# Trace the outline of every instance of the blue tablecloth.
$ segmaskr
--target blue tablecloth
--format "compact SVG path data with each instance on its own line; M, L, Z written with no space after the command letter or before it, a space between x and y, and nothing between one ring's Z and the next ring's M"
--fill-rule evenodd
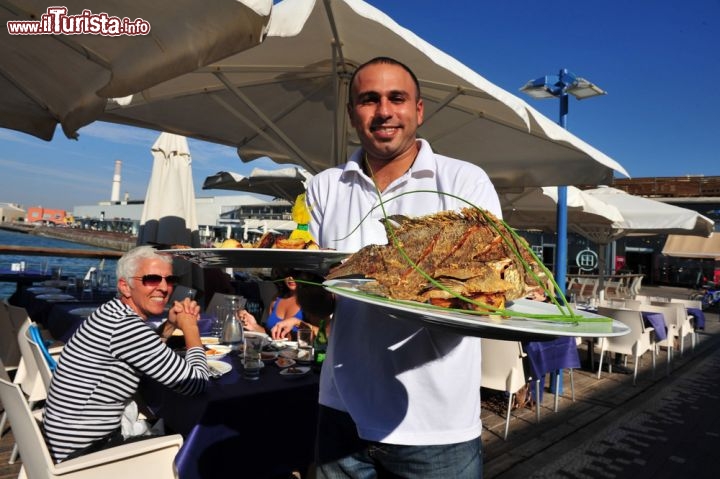
M667 329L663 313L654 312L650 312L642 311L641 313L644 321L646 325L653 327L655 332L655 337L660 341L667 339Z
M180 395L149 380L142 381L140 392L156 415L163 418L167 432L176 432L183 435L184 443L176 459L180 479L232 477L264 478L287 477L292 470L304 472L313 460L316 428L319 375L313 372L301 378L287 379L279 374L280 369L270 363L261 370L259 381L249 381L241 378L242 366L237 358L225 357L222 361L230 363L234 369L220 378L211 380L204 394L192 397Z
M688 314L692 316L694 324L694 328L698 330L704 330L705 326L705 318L704 313L701 309L697 308L687 307L686 309Z
M563 369L580 367L580 361L575 337L560 337L553 340L547 341L535 341L523 343L523 348L527 355L530 368L530 373L533 380L541 380L539 401L542 401L542 392L544 389L544 378L546 374Z

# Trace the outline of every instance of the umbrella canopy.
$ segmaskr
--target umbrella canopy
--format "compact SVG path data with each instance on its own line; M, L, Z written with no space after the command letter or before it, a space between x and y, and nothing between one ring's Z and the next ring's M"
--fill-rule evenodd
M720 233L712 233L708 238L702 237L678 235L672 234L668 236L662 251L662 255L687 258L700 258L720 260Z
M0 59L0 126L24 132L46 140L52 139L57 123L61 124L66 137L75 138L79 128L92 122L102 113L108 97L122 97L139 91L260 43L266 28L273 0L218 0L211 2L192 0L159 0L151 2L131 2L120 0L68 0L61 2L42 0L2 0L0 11ZM107 26L114 20L126 19L143 22L137 25L141 35L80 34L10 34L17 21L24 22L24 27L36 26L47 27L54 23L42 21L53 5L61 5L68 10L62 17L84 15L95 21L100 13L109 16Z
M125 105L109 103L102 120L164 130L236 147L244 162L266 155L278 162L301 165L313 173L346 161L347 153L358 146L345 109L349 78L358 65L378 55L391 56L410 66L418 76L425 105L425 120L419 132L440 153L482 165L498 188L568 184L605 184L611 182L614 170L627 175L622 166L545 117L520 99L496 86L461 63L400 26L382 12L360 0L286 0L274 5L267 37L261 45L145 90Z
M169 245L180 244L195 247L200 246L191 164L191 158L186 137L163 132L152 147L153 166L140 223L140 230L138 236L138 244L157 243Z
M601 187L584 191L585 194L608 205L616 208L622 216L622 221L616 222L609 226L589 225L573 225L572 229L595 242L601 244L605 244L628 235L674 234L700 236L709 236L714 228L714 221L693 210L679 207L647 198L629 194L621 190L609 187Z
M523 229L540 229L546 231L555 231L557 224L557 187L525 188L519 193L508 191L500 191L499 195L504 221L514 228ZM615 222L622 221L622 216L616 208L587 195L581 190L575 187L569 186L567 192L567 211L569 228L576 224L581 225L594 224L609 227Z
M593 189L585 190L585 194L609 206L616 208L622 216L622 220L614 222L610 225L594 224L569 224L568 229L574 231L595 242L599 245L599 259L600 291L603 287L606 250L605 246L613 241L629 235L637 236L641 235L674 234L702 236L708 237L713 230L714 222L708 218L692 210L671 205L654 200L629 194L621 190L609 187L601 187Z
M293 167L274 170L266 170L258 168L253 169L250 175L246 177L234 172L219 172L206 178L203 184L203 189L219 189L248 192L282 198L293 203L298 195L305 192L307 181L313 176L305 170Z

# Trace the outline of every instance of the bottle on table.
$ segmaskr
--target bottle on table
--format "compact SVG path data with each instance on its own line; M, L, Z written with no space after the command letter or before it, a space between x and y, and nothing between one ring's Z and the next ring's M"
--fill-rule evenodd
M320 320L318 332L315 336L313 345L314 355L314 365L319 368L322 364L324 360L326 355L328 339L326 333L326 322L324 317Z

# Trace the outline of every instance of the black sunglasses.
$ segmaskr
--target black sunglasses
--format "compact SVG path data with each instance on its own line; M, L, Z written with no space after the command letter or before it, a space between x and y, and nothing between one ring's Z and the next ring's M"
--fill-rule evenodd
M132 278L137 279L141 279L143 286L155 287L159 286L164 279L169 286L173 286L179 283L180 277L175 275L163 276L156 274L148 274L146 275Z

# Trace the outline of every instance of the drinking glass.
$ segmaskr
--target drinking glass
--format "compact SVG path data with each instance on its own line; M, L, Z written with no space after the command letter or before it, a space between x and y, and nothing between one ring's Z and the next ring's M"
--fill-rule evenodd
M305 327L300 327L297 332L298 351L297 356L298 361L309 362L313 360L313 336L312 329Z
M259 379L259 372L263 365L261 357L261 354L264 341L264 337L259 335L247 335L244 339L243 362L243 378L253 380Z

